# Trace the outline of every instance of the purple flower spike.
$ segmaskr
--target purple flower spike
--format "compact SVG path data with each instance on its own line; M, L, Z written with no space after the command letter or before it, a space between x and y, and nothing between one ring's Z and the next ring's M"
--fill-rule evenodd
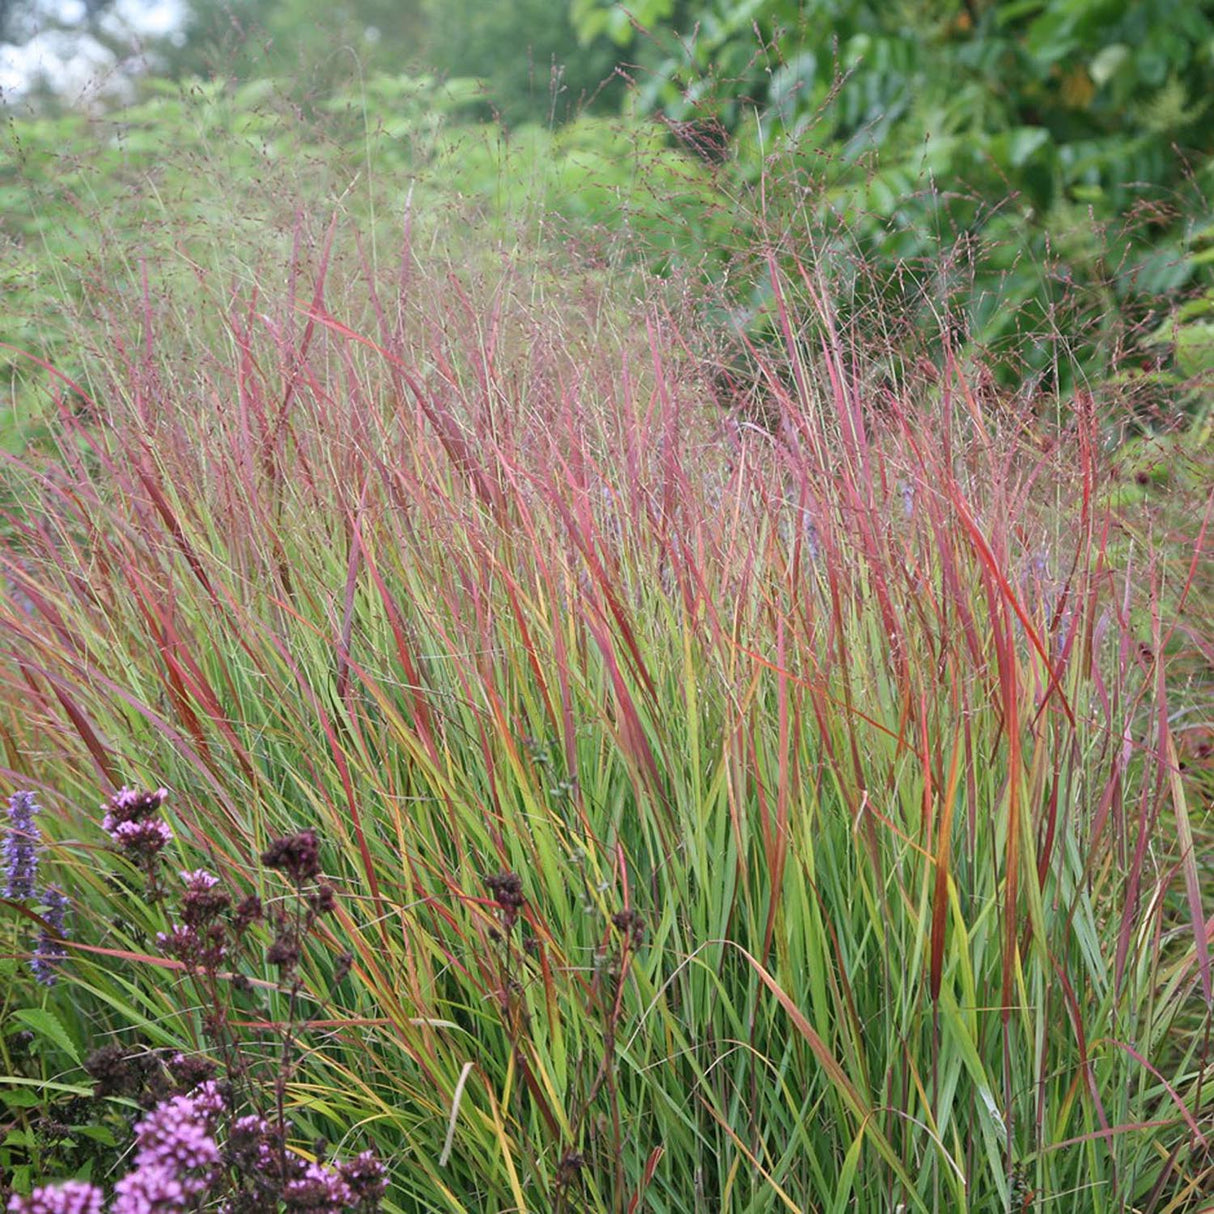
M12 1196L8 1206L9 1214L101 1214L103 1197L102 1191L94 1185L79 1181L69 1181L61 1185L38 1188L28 1197Z
M32 792L15 792L10 799L8 809L9 828L0 849L3 859L5 878L3 897L20 900L32 898L35 891L37 864L37 855L40 833L34 822L34 816L40 809Z
M40 933L34 955L30 962L30 967L37 981L47 986L53 986L58 978L56 964L68 955L61 939L67 935L66 914L70 904L69 898L57 886L48 886L43 892L41 900L44 919L51 931L44 930Z

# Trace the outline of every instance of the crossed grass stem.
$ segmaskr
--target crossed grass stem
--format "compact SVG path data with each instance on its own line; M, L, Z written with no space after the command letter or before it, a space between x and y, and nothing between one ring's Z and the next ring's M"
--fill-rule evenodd
M624 909L610 917L612 942L596 960L595 971L587 993L587 1011L602 1023L602 1053L586 1093L574 1103L569 1120L568 1145L562 1147L551 1192L553 1214L562 1214L571 1199L572 1191L588 1161L582 1145L587 1120L601 1093L606 1092L611 1128L610 1151L614 1183L611 1206L618 1211L624 1208L626 1185L623 1164L623 1139L620 1103L615 1076L616 1039L632 957L645 936L644 918L634 909ZM529 1015L523 999L521 959L514 942L515 931L523 917L526 903L520 876L504 870L483 879L499 911L501 930L492 930L489 937L498 946L497 997L502 1023L523 1081L517 1090L521 1093L524 1087L533 1092L554 1135L560 1133L543 1104L528 1062Z
M602 1055L595 1076L585 1097L576 1107L571 1122L570 1139L575 1144L580 1143L586 1119L601 1090L605 1087L611 1117L614 1179L613 1202L616 1209L622 1209L626 1191L622 1152L623 1143L619 1096L616 1084L615 1061L617 1032L631 959L645 934L644 920L636 910L628 909L613 914L611 923L619 938L619 944L608 953L603 964L597 967L591 986L590 999L596 1004L603 1023ZM558 1166L554 1214L562 1214L569 1196L569 1188L585 1165L585 1156L576 1147L564 1153ZM604 1006L602 998L604 977L609 988L609 998Z

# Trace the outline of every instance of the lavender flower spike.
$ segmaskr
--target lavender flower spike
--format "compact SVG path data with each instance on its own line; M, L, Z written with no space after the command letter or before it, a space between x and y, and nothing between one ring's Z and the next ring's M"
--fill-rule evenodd
M0 849L3 858L4 876L3 897L20 900L32 898L35 892L38 845L40 841L40 832L34 821L34 816L40 809L32 792L15 792L10 799L8 809L9 828Z
M13 1196L8 1206L9 1214L102 1214L103 1195L101 1190L92 1184L73 1180L57 1186L47 1186L35 1189L29 1197Z
M53 986L58 979L56 964L68 955L61 939L68 934L66 927L66 913L70 905L70 900L57 886L51 885L44 890L41 897L44 920L53 933L44 929L40 934L30 966L36 980L46 986Z

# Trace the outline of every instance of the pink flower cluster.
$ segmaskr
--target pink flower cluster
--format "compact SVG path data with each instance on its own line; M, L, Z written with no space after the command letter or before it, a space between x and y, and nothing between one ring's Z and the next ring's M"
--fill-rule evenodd
M321 1163L314 1162L307 1165L303 1175L288 1182L283 1191L283 1199L288 1209L310 1210L320 1214L343 1214L355 1200L353 1192L340 1175L331 1168Z
M267 1120L257 1115L247 1115L235 1121L227 1143L231 1160L244 1174L262 1177L272 1190L279 1193L287 1211L307 1211L311 1214L346 1214L350 1210L376 1211L387 1187L385 1167L370 1150L343 1162L306 1161L282 1150L282 1138ZM220 1214L229 1214L236 1206L226 1203L220 1207Z
M81 1181L69 1181L61 1185L37 1189L28 1197L13 1196L8 1206L9 1214L102 1214L103 1193L94 1185Z
M209 1079L197 1085L189 1095L166 1099L136 1125L135 1168L117 1183L109 1214L187 1214L213 1193L214 1183L220 1179L221 1155L213 1134L225 1105L217 1084ZM340 1163L305 1162L292 1154L281 1154L281 1140L263 1117L252 1115L237 1118L229 1135L230 1162L246 1173L276 1179L272 1187L258 1190L277 1209L276 1191L286 1209L325 1214L378 1210L387 1186L385 1167L370 1150ZM103 1214L103 1193L98 1187L76 1180L37 1189L28 1197L12 1197L8 1214ZM230 1200L220 1204L220 1212L236 1208Z
M157 814L169 794L163 787L150 793L124 787L103 807L106 811L101 826L125 852L150 856L157 854L172 840L172 828Z
M227 952L227 929L219 917L230 907L230 896L220 887L218 877L202 869L180 874L187 887L181 909L183 922L173 924L170 931L157 933L158 944L165 953L182 961L191 968L212 969L219 965Z
M219 1150L212 1135L215 1119L225 1106L215 1081L206 1081L187 1096L175 1096L161 1103L136 1126L135 1169L116 1184L112 1214L172 1214L188 1209L192 1200L205 1192L220 1162Z

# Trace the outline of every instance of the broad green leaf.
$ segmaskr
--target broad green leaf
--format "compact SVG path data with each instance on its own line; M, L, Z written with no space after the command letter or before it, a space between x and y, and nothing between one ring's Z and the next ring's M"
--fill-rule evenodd
M14 1018L24 1024L38 1036L54 1045L69 1056L76 1065L80 1066L80 1057L74 1043L59 1019L50 1009L18 1009L14 1014Z

